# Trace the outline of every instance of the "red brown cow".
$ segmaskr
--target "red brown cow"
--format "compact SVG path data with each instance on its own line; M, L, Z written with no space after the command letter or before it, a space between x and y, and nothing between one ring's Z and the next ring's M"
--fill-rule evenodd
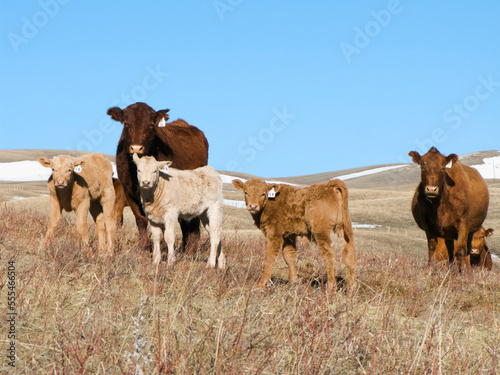
M443 155L433 146L423 157L416 150L409 153L415 163L419 164L421 168L421 181L415 192L412 203L412 210L413 216L418 226L425 231L428 243L429 257L429 262L432 263L433 255L436 249L438 237L444 238L451 262L454 255L459 270L466 266L467 247L470 242L475 231L479 230L486 216L489 202L489 197L487 185L477 170L460 163L457 154ZM454 240L457 241L455 250Z
M168 117L168 109L156 111L146 104L138 102L123 109L116 107L108 109L107 114L114 120L121 122L124 126L117 148L116 161L118 176L123 186L130 207L135 217L141 239L145 240L147 236L147 220L141 204L139 185L137 179L137 169L132 159L133 154L153 156L159 161L169 160L173 162L172 167L179 169L193 169L207 165L208 159L208 143L203 132L197 128L180 119L167 123ZM198 238L200 227L199 219L194 219L189 222L184 221L180 222L183 234L183 247L190 237Z
M466 264L469 264L473 267L485 268L491 272L492 266L492 258L487 244L484 238L491 236L493 232L492 228L486 229L482 227L474 233L470 245L470 253L466 258ZM454 257L449 258L448 250L446 246L444 238L438 238L436 249L433 253L429 252L429 262L441 262L448 261L452 262ZM455 252L457 248L455 240L454 242Z

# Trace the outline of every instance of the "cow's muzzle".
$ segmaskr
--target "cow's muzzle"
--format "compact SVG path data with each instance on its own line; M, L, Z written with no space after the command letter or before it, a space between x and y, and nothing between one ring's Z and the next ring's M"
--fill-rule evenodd
M439 194L439 188L436 186L431 185L427 185L426 187L425 185L425 193L426 197L431 198L431 199L437 197Z
M137 153L139 155L143 155L144 153L144 146L140 145L133 145L129 146L129 153L132 154Z

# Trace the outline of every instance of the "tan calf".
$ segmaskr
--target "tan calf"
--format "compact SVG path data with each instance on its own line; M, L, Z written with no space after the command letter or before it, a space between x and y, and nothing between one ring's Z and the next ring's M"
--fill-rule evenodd
M493 232L493 228L486 229L482 226L478 231L474 232L470 245L470 254L465 259L466 266L479 267L491 271L492 267L492 258L487 244L485 238L491 236ZM449 256L447 247L444 238L438 238L436 248L434 252L429 251L429 264L433 264L437 262L441 262L448 261L452 263L454 257ZM455 239L454 244L455 253L457 248Z
M336 287L334 251L332 243L332 233L336 234L342 242L342 257L348 272L347 280L350 286L354 286L355 266L355 252L351 222L348 211L348 193L346 185L341 180L334 180L300 189L288 185L278 184L269 184L253 178L245 183L239 180L233 180L234 187L244 191L246 205L256 225L267 238L266 255L266 262L263 274L258 284L262 288L270 279L273 263L279 252L283 249L283 256L289 268L289 279L292 283L297 281L296 265L296 236L306 236L317 243L326 264L329 288Z
M62 210L69 212L75 211L77 216L76 228L85 247L90 251L88 235L87 214L90 212L96 224L99 244L99 249L107 249L108 255L113 255L114 238L116 227L116 222L114 209L115 195L112 178L113 173L111 164L102 153L91 153L74 158L64 155L56 156L51 160L42 156L38 160L41 165L52 169L52 174L48 181L50 196L50 216L48 229L41 247L47 247L51 240L55 229L60 219Z

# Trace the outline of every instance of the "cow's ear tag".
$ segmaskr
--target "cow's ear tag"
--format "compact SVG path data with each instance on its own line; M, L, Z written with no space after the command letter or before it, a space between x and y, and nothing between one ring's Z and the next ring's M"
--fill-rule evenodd
M160 121L158 125L158 127L164 127L166 126L166 122L164 116Z
M166 172L164 173L168 172L169 168L168 165L165 164L162 169L162 172Z
M274 189L273 187L268 193L268 198L275 198L276 194L275 190Z
M74 170L76 173L81 173L82 169L81 165L79 165L75 167Z
M445 167L448 168L452 168L452 164L453 162L451 159L449 162Z

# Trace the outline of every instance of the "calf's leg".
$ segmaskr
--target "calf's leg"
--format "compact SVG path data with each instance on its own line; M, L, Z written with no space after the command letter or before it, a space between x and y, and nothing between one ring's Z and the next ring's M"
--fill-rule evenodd
M326 266L327 270L327 285L328 289L336 289L336 282L335 269L334 250L331 244L331 238L330 233L326 233L323 231L318 233L314 233L314 237L317 243Z
M283 246L283 238L271 235L268 235L268 242L266 248L266 262L263 274L260 279L257 286L260 287L264 287L270 279L273 263Z
M162 230L161 226L150 222L149 226L149 230L151 234L151 239L153 243L153 264L157 265L160 263L161 259L161 250L160 243L162 236Z
M289 270L289 282L297 282L298 279L296 269L296 255L295 238L291 239L286 239L284 242L283 255L284 259L288 266Z
M87 216L89 212L90 206L90 198L82 201L78 207L77 206L76 213L77 217L76 222L77 230L81 238L83 245L88 253L91 254L91 251L89 243L88 232Z
M101 252L106 246L105 225L103 213L101 204L98 202L92 202L90 206L90 212L96 224L96 228L98 236L99 252Z
M61 213L62 209L56 196L50 195L50 214L48 228L42 243L41 247L46 248L50 242L52 238L55 229L61 217Z
M222 204L217 203L209 208L206 213L200 216L202 223L209 233L210 237L211 250L207 265L208 268L214 268L217 262L219 269L225 269L225 255L222 250L221 244L222 222Z
M101 202L103 213L103 219L105 224L105 228L107 240L107 247L108 256L112 256L114 251L114 242L116 230L116 213L114 205L115 201L115 191L111 182L110 184L104 191L103 197L101 198Z

